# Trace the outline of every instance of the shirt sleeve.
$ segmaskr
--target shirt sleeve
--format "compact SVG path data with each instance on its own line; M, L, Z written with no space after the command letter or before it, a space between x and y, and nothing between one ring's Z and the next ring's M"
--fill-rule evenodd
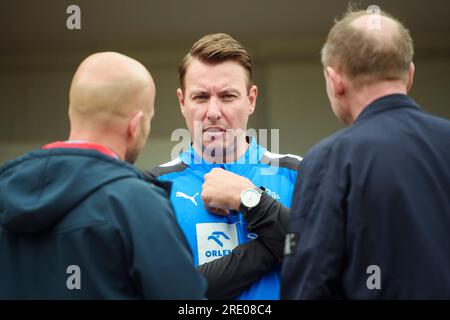
M283 256L284 242L287 231L290 212L290 209L264 192L258 205L245 213L244 216L247 222L247 227L248 231L257 233L260 240L264 243L266 247L276 258L279 264L282 262Z
M206 296L210 299L232 299L250 286L255 281L278 266L282 259L284 239L286 233L289 213L289 209L265 193L263 193L259 204L244 214L247 224L247 228L249 232L254 232L258 234L258 238L238 246L228 255L204 264L200 265L199 269L208 281L208 287Z
M220 300L232 299L249 287L254 281L258 280L261 276L270 271L278 264L276 259L265 246L261 240L258 238L237 246L230 254L201 265L198 268L207 280L208 284L206 295L207 299L222 299Z

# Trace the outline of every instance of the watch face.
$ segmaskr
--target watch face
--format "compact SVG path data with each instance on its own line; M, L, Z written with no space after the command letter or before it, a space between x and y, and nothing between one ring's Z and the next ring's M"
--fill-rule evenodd
M256 190L252 189L248 189L243 192L241 196L241 201L243 205L249 208L255 207L259 202L260 200L260 193Z

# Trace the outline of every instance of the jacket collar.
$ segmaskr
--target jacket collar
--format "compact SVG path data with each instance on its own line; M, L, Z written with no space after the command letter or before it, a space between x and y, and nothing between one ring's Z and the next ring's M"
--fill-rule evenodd
M207 161L200 156L195 150L192 145L189 148L189 149L180 155L182 162L193 169L197 169L208 172L212 169L217 167L227 170L236 172L239 168L246 167L242 165L255 164L259 163L263 156L266 151L266 149L256 143L255 139L250 136L245 137L249 143L249 145L245 153L241 157L236 160L232 162L226 163L212 163Z
M398 108L409 108L420 109L420 108L413 99L403 94L390 94L392 95L387 95L377 99L372 102L367 106L364 109L361 113L356 119L355 124L378 113Z
M94 143L82 141L57 141L43 146L42 149L80 149L95 150L106 155L116 159L120 159L119 156L106 147L102 145Z

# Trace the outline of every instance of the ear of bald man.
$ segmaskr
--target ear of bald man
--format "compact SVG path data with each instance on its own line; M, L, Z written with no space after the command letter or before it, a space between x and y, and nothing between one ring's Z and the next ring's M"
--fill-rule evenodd
M145 127L144 113L141 111L137 111L131 118L128 122L127 129L127 149L125 153L124 160L130 163L134 164L137 159L139 154L143 148L145 144L148 137Z
M143 119L144 115L142 111L139 111L133 115L131 118L128 124L128 136L133 140L137 139L139 135L141 128L143 124Z

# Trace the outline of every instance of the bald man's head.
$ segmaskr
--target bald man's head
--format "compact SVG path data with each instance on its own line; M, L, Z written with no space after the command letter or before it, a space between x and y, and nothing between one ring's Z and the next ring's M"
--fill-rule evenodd
M113 52L103 52L94 54L86 58L79 66L73 78L70 90L70 102L69 113L72 126L91 123L98 125L106 124L110 121L127 118L137 111L143 111L146 115L153 112L153 102L155 95L155 88L153 80L149 72L141 63L127 56Z
M347 12L341 20L337 21L330 31L326 42L322 49L322 62L325 67L330 66L345 73L357 86L368 84L378 81L391 80L402 80L407 82L409 69L413 56L413 49L412 40L408 30L395 18L385 13L375 14L365 11Z
M113 150L120 158L132 163L137 159L138 155L144 146L150 132L150 121L154 114L155 85L149 72L142 64L133 59L118 53L111 52L95 53L86 58L77 69L71 84L69 114L71 129L69 140L82 140L102 144Z

